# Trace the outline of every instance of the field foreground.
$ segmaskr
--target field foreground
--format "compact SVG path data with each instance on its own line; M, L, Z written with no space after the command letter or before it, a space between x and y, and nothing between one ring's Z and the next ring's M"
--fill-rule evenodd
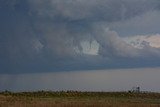
M71 91L63 92L65 91L57 92L46 91L30 92L26 92L14 93L6 91L0 93L0 107L160 107L160 93L142 93L122 92L83 92Z

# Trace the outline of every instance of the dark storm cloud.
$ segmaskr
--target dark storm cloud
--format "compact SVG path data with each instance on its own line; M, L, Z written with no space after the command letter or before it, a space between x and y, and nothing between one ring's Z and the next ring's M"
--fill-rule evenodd
M154 0L150 1L142 0L141 1L137 0L100 0L102 1L94 0L27 0L0 0L0 67L0 73L17 73L36 72L59 71L75 70L94 69L117 68L131 67L152 66L159 66L158 60L159 58L160 49L154 48L146 45L144 49L140 50L135 48L121 40L119 33L115 26L117 22L118 23L125 28L125 25L121 25L121 22L126 22L143 15L153 11L159 11L160 4L158 0ZM96 41L99 45L98 55L87 55L83 53L83 48L81 44L84 41L90 42ZM150 62L154 61L155 63ZM113 28L110 30L109 28Z
M66 0L68 1L62 0L50 0L44 1L34 0L30 0L31 6L35 9L31 10L36 13L38 15L45 17L51 17L52 19L56 19L58 16L59 19L74 20L78 20L97 21L102 21L104 20L108 22L123 20L134 17L134 16L142 14L150 10L158 9L159 5L159 1L157 0L150 1L142 0L141 1L137 0L128 0L130 1L124 0L100 0L102 1L94 0Z

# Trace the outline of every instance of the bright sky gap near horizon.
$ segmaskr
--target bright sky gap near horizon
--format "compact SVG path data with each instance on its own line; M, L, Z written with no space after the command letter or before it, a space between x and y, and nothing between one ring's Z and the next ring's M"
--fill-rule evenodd
M109 91L113 90L120 91L130 88L135 85L140 85L144 90L159 91L160 93L160 86L156 86L160 80L158 77L160 74L160 0L0 0L0 90L8 89L11 90L32 90L51 89L60 90L64 89L91 90L99 90ZM121 86L119 81L123 84Z

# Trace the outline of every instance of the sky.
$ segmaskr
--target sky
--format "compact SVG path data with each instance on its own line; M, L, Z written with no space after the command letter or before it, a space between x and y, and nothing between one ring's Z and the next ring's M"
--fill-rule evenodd
M160 0L11 0L0 0L0 75L1 79L0 84L1 89L21 90L23 86L21 84L31 80L33 84L29 83L30 89L42 89L49 81L53 81L57 78L55 89L68 89L76 88L71 85L65 85L64 75L69 75L72 79L72 75L76 75L79 80L76 87L85 88L91 79L97 80L96 75L106 75L106 82L109 74L112 72L121 77L120 73L126 74L130 77L133 75L127 74L133 72L137 74L142 70L142 71L147 73L151 69L154 74L156 74L160 65L160 22ZM95 90L102 86L102 90L104 89L109 90L109 88L104 88L103 84L107 87L103 81L100 86L96 86L96 82L94 84ZM21 78L26 78L22 83L16 82L12 83L11 81L23 80ZM44 84L40 78L48 78L47 83ZM83 76L85 79L87 84L81 85L83 78L80 77ZM108 85L111 89L116 90L115 85ZM114 80L110 79L110 84L114 83L116 80L112 74ZM141 75L142 80L146 79L145 75ZM28 80L28 77L33 78L36 74L35 80L32 79ZM36 85L33 83L42 83L41 85ZM86 75L89 71L88 81ZM159 89L151 86L154 90ZM30 90L27 87L23 90ZM133 80L128 78L130 82ZM63 83L58 81L64 81ZM51 84L49 83L46 87ZM87 89L90 90L89 86Z

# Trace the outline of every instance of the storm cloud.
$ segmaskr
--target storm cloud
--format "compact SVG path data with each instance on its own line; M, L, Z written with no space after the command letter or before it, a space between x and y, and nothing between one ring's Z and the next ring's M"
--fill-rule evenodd
M148 42L144 41L142 49L137 48L126 42L123 38L145 34L160 34L159 30L160 22L158 17L160 16L160 4L159 0L145 1L147 0L100 0L102 1L94 0L44 0L0 0L0 69L0 73L17 73L40 72L62 71L81 70L97 69L120 68L149 67L156 66L160 66L159 59L160 61L160 48L152 47Z

